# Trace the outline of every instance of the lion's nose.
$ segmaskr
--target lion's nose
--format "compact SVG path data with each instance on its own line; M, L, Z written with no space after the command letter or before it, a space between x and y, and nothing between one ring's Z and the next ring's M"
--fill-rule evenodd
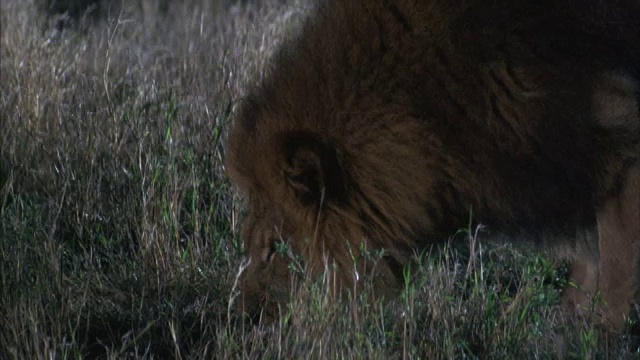
M261 315L262 311L257 309L256 309L251 312L246 314L247 315L247 319L250 324L254 326L260 324L261 320Z
M245 293L243 301L243 314L245 318L250 324L255 325L272 322L274 317L270 312L270 305L269 297L266 293L258 294L249 294Z
M272 312L268 307L260 307L246 314L247 319L249 323L255 326L259 324L270 324L274 322L277 318L277 313Z

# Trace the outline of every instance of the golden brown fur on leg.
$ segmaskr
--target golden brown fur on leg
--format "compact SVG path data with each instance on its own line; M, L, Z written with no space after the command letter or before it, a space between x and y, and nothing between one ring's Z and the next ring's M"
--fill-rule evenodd
M597 233L592 230L577 235L575 247L572 251L572 259L570 271L570 283L563 291L563 304L571 310L589 310L592 298L598 288L598 277L599 273L598 264L599 260L598 251L598 244Z
M604 72L595 83L593 109L598 124L607 132L624 134L616 136L623 141L617 151L610 156L606 166L608 175L603 179L603 201L596 211L599 250L598 271L599 275L598 288L602 296L603 318L619 329L624 325L625 316L629 314L631 304L637 300L637 286L640 274L640 146L639 142L640 124L638 82L634 77L624 73ZM606 146L603 151L610 151Z
M639 268L640 241L640 166L636 166L629 170L618 194L607 199L597 214L600 250L599 269L600 273L599 286L604 302L605 317L615 327L619 329L623 326L625 317L630 311L631 304L637 300Z
M564 302L570 309L589 310L589 305L595 305L601 311L604 321L608 321L619 330L624 324L624 316L628 314L632 302L636 299L640 257L640 168L638 162L638 130L640 126L638 103L638 84L635 78L624 72L606 71L593 78L592 109L597 124L602 132L622 140L619 149L612 151L610 142L603 140L602 153L606 153L601 181L600 205L595 209L597 231L589 231L577 237L575 246L570 278L573 284L565 289L563 297ZM599 292L601 296L592 303L593 297Z

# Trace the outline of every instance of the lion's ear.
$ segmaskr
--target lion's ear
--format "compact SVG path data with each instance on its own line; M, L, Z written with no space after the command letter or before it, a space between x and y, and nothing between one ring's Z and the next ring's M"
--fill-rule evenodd
M335 148L321 141L319 137L313 134L296 132L286 135L283 143L285 159L284 174L288 184L296 195L303 203L320 205L322 202L341 201L345 194L345 178Z

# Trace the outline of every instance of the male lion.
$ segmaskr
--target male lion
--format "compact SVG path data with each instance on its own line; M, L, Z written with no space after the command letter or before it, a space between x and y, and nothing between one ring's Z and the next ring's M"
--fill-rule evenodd
M338 270L337 287L353 287L366 272L373 278L375 293L397 288L412 253L454 234L473 210L474 219L511 238L524 237L535 242L573 248L572 277L581 287L566 290L566 301L575 306L585 303L597 290L602 294L604 318L619 329L638 296L640 280L640 8L634 2L589 0L537 1L503 0L328 0L320 2L298 36L282 46L266 79L243 102L227 139L228 174L248 199L250 211L242 232L250 261L242 280L244 309L248 312L272 309L286 298L290 284L289 260L277 247L284 241L313 274L332 264ZM375 265L367 262L364 251L384 254Z

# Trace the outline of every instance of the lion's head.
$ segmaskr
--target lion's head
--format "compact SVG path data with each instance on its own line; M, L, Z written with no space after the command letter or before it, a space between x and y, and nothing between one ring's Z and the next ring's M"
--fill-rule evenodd
M367 199L359 190L359 184L350 177L344 154L339 154L339 149L318 133L281 129L267 118L272 114L247 100L229 137L227 171L247 201L248 212L242 224L242 237L249 262L242 276L243 309L249 314L256 315L264 309L263 316L272 317L276 309L288 299L294 277L306 270L306 275L317 276L334 269L331 281L336 293L352 287L365 279L375 279L374 290L379 296L397 289L407 253L400 256L402 250L410 251L409 247L392 249L382 242L398 229L387 228L380 214L370 213L376 204L362 205L376 199ZM256 124L270 124L268 128Z

